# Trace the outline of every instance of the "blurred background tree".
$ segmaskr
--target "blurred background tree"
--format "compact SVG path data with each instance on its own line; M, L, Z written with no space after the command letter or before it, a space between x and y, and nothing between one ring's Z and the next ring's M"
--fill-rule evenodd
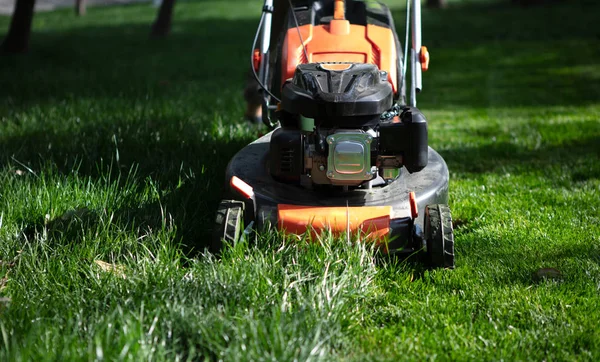
M75 11L76 15L81 16L85 15L86 11L87 0L75 0Z
M34 12L35 0L17 0L15 5L8 32L0 48L0 52L7 53L22 53L27 52L29 45L29 40Z
M29 42L36 0L16 0L8 32L0 46L0 53L6 53L15 54L26 53L29 49ZM160 2L160 6L155 20L151 27L151 37L163 37L169 34L171 28L173 11L176 0L165 0ZM87 0L75 0L74 5L76 15L81 16L86 15Z
M152 26L151 31L151 37L163 37L169 34L171 27L173 9L175 5L175 0L163 0L160 5L156 19Z

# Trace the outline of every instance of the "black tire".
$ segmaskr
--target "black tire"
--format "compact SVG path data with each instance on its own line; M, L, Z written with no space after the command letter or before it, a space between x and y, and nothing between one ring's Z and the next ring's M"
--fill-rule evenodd
M435 204L433 205L427 205L425 210L424 227L424 233L427 245L427 257L429 264L432 268L439 268L454 269L455 265L454 252L454 242L452 220L449 206L441 204Z
M219 254L223 247L223 243L226 242L232 244L238 241L243 231L244 213L244 202L233 200L222 200L217 210L213 232L213 236L211 244L210 251L215 254Z

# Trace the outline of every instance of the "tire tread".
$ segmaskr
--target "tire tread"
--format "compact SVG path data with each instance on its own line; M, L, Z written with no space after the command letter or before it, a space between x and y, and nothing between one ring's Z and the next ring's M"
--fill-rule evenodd
M427 243L427 252L429 259L430 266L436 268L442 268L453 269L455 266L454 240L452 220L450 209L447 205L439 204L426 206L424 230Z

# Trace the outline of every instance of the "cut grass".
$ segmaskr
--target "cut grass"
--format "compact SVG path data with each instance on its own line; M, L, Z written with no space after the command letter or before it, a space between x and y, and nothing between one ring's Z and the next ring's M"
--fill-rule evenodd
M444 156L451 170L450 203L456 223L457 270L428 271L417 263L376 262L369 247L326 238L318 245L289 241L276 234L262 235L256 246L242 243L227 251L221 261L199 253L207 243L224 182L223 170L233 154L260 133L240 122L243 109L241 92L251 39L260 9L247 1L178 3L172 37L156 42L146 37L156 10L146 5L91 9L85 18L73 18L70 9L36 15L30 55L0 59L0 359L116 359L333 360L598 360L600 356L600 209L600 45L596 21L600 7L594 2L576 1L526 8L484 3L456 4L443 11L424 11L424 40L432 54L432 70L424 75L424 91L418 103L430 120L430 144ZM552 267L560 271L559 278L539 277L537 270ZM398 29L403 29L401 7L395 10ZM7 29L9 18L0 16L0 29Z

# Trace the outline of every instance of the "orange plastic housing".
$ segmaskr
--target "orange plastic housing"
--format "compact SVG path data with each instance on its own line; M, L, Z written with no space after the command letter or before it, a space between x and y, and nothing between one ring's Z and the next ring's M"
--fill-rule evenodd
M368 238L373 239L384 239L390 232L390 222L392 207L388 206L358 207L325 207L303 206L283 204L278 204L278 229L289 234L301 234L307 231L312 226L313 231L319 232L325 229L330 229L333 235L339 235L347 230L349 221L350 232L353 233L360 231Z
M282 48L282 87L286 80L292 78L298 64L307 63L330 62L354 62L375 64L379 69L388 72L388 80L392 85L394 93L398 93L397 74L397 53L394 35L391 29L369 24L365 26L361 25L351 24L346 20L333 20L327 25L320 25L314 26L310 24L288 29ZM299 33L305 45L308 59L305 55Z

